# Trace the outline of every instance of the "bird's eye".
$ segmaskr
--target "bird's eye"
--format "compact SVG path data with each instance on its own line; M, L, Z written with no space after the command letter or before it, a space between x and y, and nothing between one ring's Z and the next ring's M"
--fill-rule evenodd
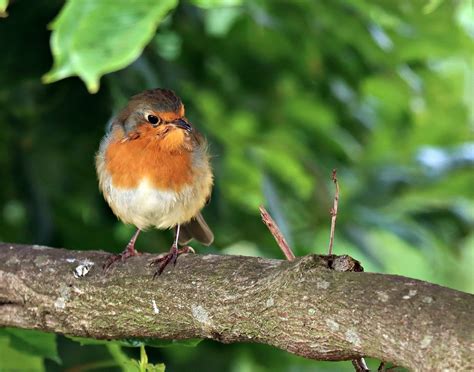
M149 115L148 114L147 119L151 124L155 126L155 125L159 124L160 120L157 116L153 115Z

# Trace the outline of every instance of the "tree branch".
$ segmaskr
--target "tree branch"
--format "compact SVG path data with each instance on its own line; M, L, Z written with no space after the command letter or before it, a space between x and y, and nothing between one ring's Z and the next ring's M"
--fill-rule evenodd
M474 353L472 311L474 307L474 296L432 284L399 276L354 272L339 272L333 268L355 265L349 256L308 256L290 261L237 256L197 255L182 255L175 268L167 268L160 278L152 281L153 269L147 266L151 255L130 258L125 264L118 264L105 274L100 267L108 255L104 252L68 250L0 243L0 325L49 331L71 335L104 339L146 337L166 339L207 338L227 343L243 341L265 343L305 357L320 360L349 360L368 356L417 370L466 370L472 366Z

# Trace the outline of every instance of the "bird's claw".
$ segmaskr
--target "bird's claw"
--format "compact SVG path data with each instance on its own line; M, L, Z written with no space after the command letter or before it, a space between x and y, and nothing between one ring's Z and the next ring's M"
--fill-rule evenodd
M178 251L178 255L181 254L185 254L190 253L190 252L194 254L196 253L194 249L190 246L185 246L179 250Z
M195 253L195 251L192 247L188 246L178 249L176 245L173 245L168 253L160 255L158 258L151 260L149 266L153 266L158 264L159 266L154 274L153 279L162 274L165 268L171 263L175 266L177 261L178 256L182 254L191 253L189 252Z
M118 254L114 254L109 257L102 266L103 270L107 272L112 265L116 262L120 260L122 262L131 257L141 255L141 253L136 250L133 246L127 246L125 250L122 253Z

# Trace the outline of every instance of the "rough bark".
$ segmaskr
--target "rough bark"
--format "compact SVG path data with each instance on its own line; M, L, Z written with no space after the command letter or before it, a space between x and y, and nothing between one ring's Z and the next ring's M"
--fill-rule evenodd
M474 350L473 295L416 280L398 276L356 272L341 272L334 266L352 264L351 258L310 255L291 261L236 256L200 255L182 255L175 268L169 267L158 279L152 280L153 270L148 265L151 256L146 254L116 265L105 274L100 267L107 256L106 252L88 251L74 251L38 246L28 246L0 243L0 325L49 331L70 335L106 339L145 337L165 339L207 338L226 343L243 341L269 344L298 355L317 360L350 360L365 356L373 357L415 370L444 370L463 371L472 368ZM77 277L77 273L86 267L91 269L84 277Z

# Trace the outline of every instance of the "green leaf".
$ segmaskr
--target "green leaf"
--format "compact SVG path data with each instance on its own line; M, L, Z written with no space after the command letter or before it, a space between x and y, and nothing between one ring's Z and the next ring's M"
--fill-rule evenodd
M40 372L44 371L43 359L41 357L33 355L29 353L24 353L11 346L8 337L0 336L0 370L5 371L21 371L19 370ZM5 332L1 333L5 335Z
M3 18L8 16L8 12L7 14L6 10L8 6L8 0L0 0L0 18Z
M138 361L133 359L129 359L123 363L123 367L125 371L132 372L141 372L141 370L140 365Z
M170 10L177 6L179 0L139 0L135 1L121 0L112 1L104 0L89 1L85 0L69 0L51 25L53 31L50 42L54 60L54 64L52 70L43 76L43 82L50 83L77 74L86 84L89 92L94 93L98 91L100 77L104 74L124 68L139 57L143 49L153 37L159 24Z
M139 362L140 372L164 372L165 370L165 365L163 364L159 364L155 365L150 363L148 363L148 359L144 345L143 344L140 348L140 360Z
M146 366L146 371L151 372L165 372L165 364L162 363L158 364L154 364L148 363Z
M140 360L129 359L123 351L121 346L112 343L114 342L109 342L107 348L113 358L119 366L121 366L123 371L130 372L165 372L165 364L154 364L148 363L148 359L145 348L145 345L140 345Z
M4 329L4 334L8 335L10 339L10 346L20 352L23 352L32 355L50 359L58 363L62 363L57 351L56 334L48 333L32 330L9 328Z
M123 365L123 366L127 372L165 372L165 364L159 363L161 364L141 363L137 360L131 359L126 361Z
M121 346L115 343L111 342L109 342L106 346L107 349L110 354L114 360L117 364L117 365L122 366L124 371L128 371L131 370L125 366L129 364L130 360L126 354L123 351Z

